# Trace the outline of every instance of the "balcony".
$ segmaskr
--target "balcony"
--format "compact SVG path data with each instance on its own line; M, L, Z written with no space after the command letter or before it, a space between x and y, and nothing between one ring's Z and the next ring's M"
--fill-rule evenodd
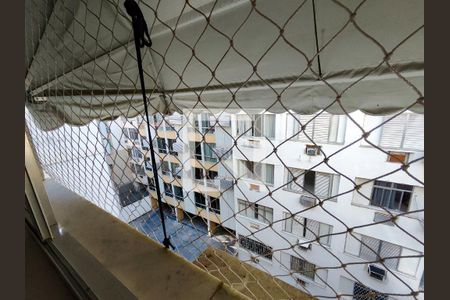
M201 142L212 143L216 143L216 136L210 131L207 133L200 133L196 130L192 128L189 128L188 137L188 141L193 142Z
M216 198L220 197L221 193L219 189L220 185L220 184L219 180L213 179L193 179L194 188L193 191L204 194L206 194L212 197Z

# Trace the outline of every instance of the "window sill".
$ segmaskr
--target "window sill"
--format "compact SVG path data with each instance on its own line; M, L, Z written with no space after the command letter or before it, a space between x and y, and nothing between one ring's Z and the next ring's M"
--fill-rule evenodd
M389 269L389 271L387 271L388 277L389 275L389 273L392 272L397 275L406 277L407 278L414 280L418 280L419 279L417 275L417 269L415 275L410 275L412 274L405 273L396 269L393 270L392 268L386 267L380 264L375 262L370 264L375 264L380 266L381 268L385 269ZM362 258L354 254L347 252L344 249L343 253L348 256L352 258L352 259L356 259L360 261L361 263L365 263L364 266L368 265L370 263L369 262Z
M165 299L181 299L185 297L188 290L191 299L246 299L243 295L225 285L221 281L188 262L174 253L166 249L160 244L150 239L81 197L52 181L47 181L45 185L54 213L62 232L68 233L97 260L103 269L108 272L138 299L150 299L157 295Z
M387 210L395 216L398 214L408 213L396 210L384 209L376 206L370 205L361 204L352 202L351 205L358 207L365 208L371 210L375 212L379 212L387 214L388 213ZM411 219L415 220L420 221L420 219L416 217L412 216L412 214L405 214L407 215L403 215L399 216L399 217Z
M266 183L261 181L246 177L242 177L237 180L241 180L245 182L255 184L264 186L272 188L274 187L274 184Z
M300 196L304 195L305 196L313 197L316 198L312 195L304 192L295 191L285 187L286 188L282 188L282 190L288 192L296 194ZM325 202L326 203L330 201L333 202L337 202L337 197L332 197L334 198L326 199Z
M261 225L265 227L270 227L269 224L263 222L256 219L250 218L250 217L239 214L236 215L238 216L245 219L250 222L257 223L257 225ZM271 222L273 222L272 220Z

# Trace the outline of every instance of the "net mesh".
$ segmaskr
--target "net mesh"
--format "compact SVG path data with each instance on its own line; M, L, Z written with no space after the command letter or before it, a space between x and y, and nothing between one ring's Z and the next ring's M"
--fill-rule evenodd
M167 233L177 253L253 299L300 299L306 295L321 299L422 299L424 294L423 284L424 246L423 115L412 112L418 106L424 107L423 91L390 60L399 52L410 51L408 43L422 33L423 24L398 37L395 44L385 45L364 29L372 1L329 1L348 17L325 42L318 39L312 53L291 41L297 19L303 14L316 15L314 1L297 1L291 11L281 9L277 20L256 1L181 1L169 13L165 1L142 1L140 5L146 17L151 36L168 32L170 37L162 47L144 48L143 58L153 61L144 71L146 80L153 87L148 90L151 115L147 124L142 102L138 75L129 69L136 64L131 30L121 33L115 30L124 17L123 3L106 0L69 2L28 0L26 5L27 89L29 98L25 112L26 125L40 164L45 174L155 240L162 243L164 234L159 211L163 211ZM383 66L413 92L409 104L386 116L375 116L346 109L341 100L361 83L378 72ZM332 43L343 42L348 26L372 43L370 47L382 53L378 62L368 67L343 89L322 74L320 58ZM286 106L283 98L301 79L310 75L329 90L334 100L315 113L297 113ZM281 81L268 75L264 61L281 42L306 65ZM251 53L240 47L240 33L261 18L271 24L273 39L268 46L254 43ZM226 31L215 22L225 7L248 3L246 15ZM252 99L256 106L241 103L239 91L260 84L271 101L259 107L257 95ZM246 74L229 74L222 66L232 52L246 68ZM210 46L214 56L202 56L203 36L214 33L222 42ZM188 42L182 30L193 19L200 19L205 26L194 32ZM191 50L190 56L174 60L170 53L181 47ZM186 107L176 99L187 92L196 99ZM219 108L213 100L217 90L228 95ZM199 81L186 76L194 64L201 72ZM157 171L152 169L149 143L154 145ZM338 106L343 112L339 115L327 112L328 108ZM155 183L160 185L162 205L158 204ZM155 100L161 97L166 105L164 111ZM71 30L62 32L51 24L58 24ZM222 81L230 75L238 79L232 83ZM51 96L58 99L58 106L50 102ZM270 113L276 107L284 112Z

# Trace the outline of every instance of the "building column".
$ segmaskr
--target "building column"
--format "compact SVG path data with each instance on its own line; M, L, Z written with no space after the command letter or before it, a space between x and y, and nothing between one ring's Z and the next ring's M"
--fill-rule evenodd
M215 233L217 227L217 223L210 221L209 225L210 224L209 232L211 236L212 235Z
M176 208L176 215L178 222L181 222L184 218L184 210L178 206Z
M150 195L151 206L152 210L156 210L158 207L158 203L157 199L151 196Z

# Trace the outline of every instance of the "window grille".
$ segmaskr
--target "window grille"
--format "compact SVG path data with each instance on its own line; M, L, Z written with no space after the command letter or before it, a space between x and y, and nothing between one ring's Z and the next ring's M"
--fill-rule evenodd
M46 175L158 242L164 243L163 235L169 235L176 252L252 299L301 299L300 292L318 299L362 299L370 293L376 298L419 299L425 295L420 285L424 255L424 170L423 0L395 1L315 1L224 0L220 1L138 1L152 41L152 47L135 48L131 20L122 3L106 0L74 1L56 1L51 9L44 1L26 0L26 66L25 89L27 93L25 120L39 162ZM368 262L385 269L388 278L380 288L367 273ZM292 271L292 263L296 270L316 268L314 284ZM141 58L146 97L142 97L138 53ZM342 275L359 284L340 286ZM402 162L392 163L395 153L407 154ZM305 243L313 243L310 249L298 247Z
M353 299L356 300L388 300L388 296L376 291L369 288L357 282L354 283L354 287L353 294L354 294Z
M291 270L297 272L302 275L314 280L315 274L315 270L316 266L304 260L294 256L291 256L290 265Z
M272 247L270 247L262 243L246 237L240 237L239 239L239 243L243 248L270 260L272 260Z

